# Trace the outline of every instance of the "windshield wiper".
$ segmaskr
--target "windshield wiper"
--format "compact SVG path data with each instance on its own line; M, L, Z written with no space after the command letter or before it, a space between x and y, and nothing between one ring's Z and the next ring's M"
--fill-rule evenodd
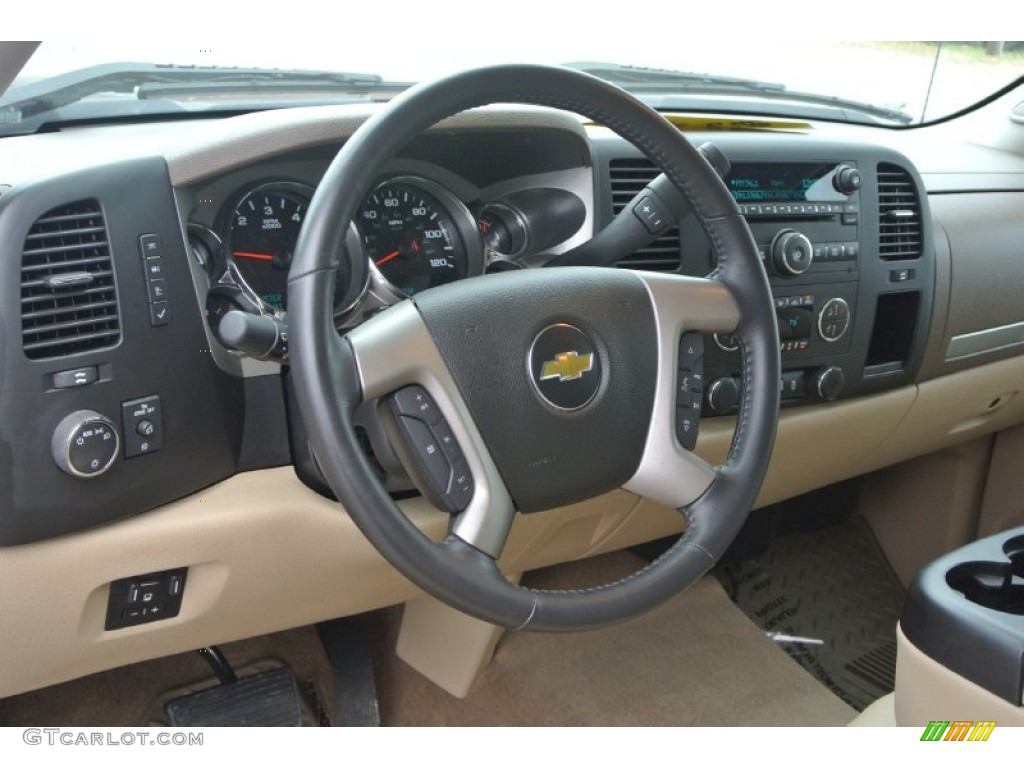
M710 95L733 94L748 94L767 99L781 99L856 111L871 116L906 124L912 122L912 116L900 110L834 96L788 90L783 84L733 77L600 62L575 62L566 66L606 80L626 90L652 94L679 93Z
M165 98L171 95L209 96L228 93L264 94L268 92L335 93L341 92L356 95L391 94L406 89L411 83L386 82L380 75L326 71L169 65L134 63L113 63L84 68L22 86L11 88L0 101L0 122L21 122L57 110L95 95L105 93L131 93L138 99Z

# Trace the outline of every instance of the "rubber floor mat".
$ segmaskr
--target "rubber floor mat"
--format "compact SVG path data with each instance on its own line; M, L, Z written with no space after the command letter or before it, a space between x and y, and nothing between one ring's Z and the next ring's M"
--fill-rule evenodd
M857 515L842 523L811 533L796 533L779 536L762 556L719 569L716 574L738 607L767 633L819 641L822 643L779 640L780 647L842 700L859 711L893 689L895 669L895 632L905 593L884 556L867 523Z

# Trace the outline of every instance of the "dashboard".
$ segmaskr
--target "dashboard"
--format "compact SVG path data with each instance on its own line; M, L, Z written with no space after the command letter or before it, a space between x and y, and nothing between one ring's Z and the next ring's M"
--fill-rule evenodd
M283 354L241 354L222 336L222 323L232 312L286 323L286 275L313 192L338 149L374 109L363 105L273 111L227 119L133 126L94 126L0 142L0 242L6 243L0 284L0 547L8 553L110 531L251 472L289 473L321 496L330 495L304 437ZM779 321L783 409L776 452L760 503L767 503L1024 422L1024 306L1008 284L1022 285L1020 204L1024 201L1024 161L948 140L931 144L865 127L808 124L783 130L717 127L687 133L693 143L712 142L730 162L724 180L746 219L768 275ZM658 169L636 149L603 127L551 110L488 108L449 119L414 141L384 168L343 240L352 269L338 271L334 320L341 333L376 312L430 287L506 269L538 268L572 252L619 216L643 217L638 206ZM732 438L741 383L736 339L711 334L703 339L699 377L679 384L677 438L712 463L723 460ZM616 262L618 267L705 276L715 270L707 235L692 218L651 228L649 242ZM390 491L401 499L417 498L419 484L396 455L372 408L360 422L366 449ZM189 567L189 591L211 576L176 548L171 566ZM104 604L110 583L131 573L103 573L87 600ZM76 626L103 630L75 614Z

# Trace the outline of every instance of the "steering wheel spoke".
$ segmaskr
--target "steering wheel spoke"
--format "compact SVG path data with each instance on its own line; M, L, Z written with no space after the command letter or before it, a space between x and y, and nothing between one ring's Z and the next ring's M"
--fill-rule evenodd
M725 333L735 331L740 318L739 309L730 291L718 281L659 273L638 273L647 287L655 315L658 338L658 367L652 419L640 464L634 476L624 485L625 489L675 508L687 507L707 490L715 478L714 468L681 444L679 431L681 421L696 434L699 411L699 393L697 407L681 401L680 387L683 377L702 367L700 347L687 354L681 341L690 333Z
M420 416L416 402L411 402L397 418L412 419L413 429L435 440L421 447L427 474L436 467L436 485L445 484L445 490L435 489L441 499L460 508L453 517L449 532L474 548L494 558L500 556L515 515L515 508L509 493L449 370L413 302L407 300L384 314L378 315L349 333L347 338L354 354L364 402L385 397L410 385L422 387L433 402L420 405L428 415ZM446 437L443 425L447 426L456 445L441 444ZM433 414L433 404L439 413Z

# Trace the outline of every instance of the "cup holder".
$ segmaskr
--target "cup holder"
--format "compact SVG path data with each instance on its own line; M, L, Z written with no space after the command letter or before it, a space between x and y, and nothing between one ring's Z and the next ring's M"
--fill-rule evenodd
M1003 546L1003 550L1005 554L1010 561L1014 576L1024 579L1024 536L1016 536L1006 541Z
M1016 615L1024 615L1024 537L1017 537L1007 542L1004 548L1010 563L979 561L960 563L949 570L946 575L947 584L953 589L963 594L966 599L981 606L1005 613ZM1017 547L1011 550L1011 546L1016 542Z

